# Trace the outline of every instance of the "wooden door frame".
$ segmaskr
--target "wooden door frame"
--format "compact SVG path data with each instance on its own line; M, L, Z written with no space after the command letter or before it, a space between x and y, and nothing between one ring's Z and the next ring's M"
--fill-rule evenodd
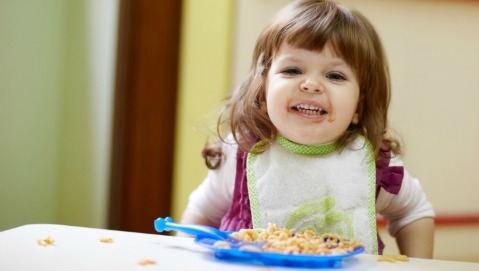
M171 196L173 173L174 140L178 75L181 8L181 1L173 0L152 1L148 0L120 0L117 62L112 147L109 208L109 229L150 233L154 232L153 222L157 217L171 215Z

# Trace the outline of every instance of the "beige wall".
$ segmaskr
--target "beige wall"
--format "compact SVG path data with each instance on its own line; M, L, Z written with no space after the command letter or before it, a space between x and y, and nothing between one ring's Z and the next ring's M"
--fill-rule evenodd
M479 24L479 1L449 1L391 0L387 1L371 0L342 0L341 3L359 10L372 21L382 38L390 63L393 91L393 99L390 111L391 125L402 135L405 148L404 159L408 170L419 178L424 188L439 214L479 214L479 177L476 172L479 149L479 80L479 36L476 29ZM276 11L290 1L286 0L237 0L234 52L233 82L238 83L248 70L255 40L262 28ZM475 242L479 242L479 226L457 228L443 227L437 230L435 258L471 260L479 261L479 248L464 245L472 238ZM395 252L390 245L388 251ZM393 243L393 240L387 239L387 243Z

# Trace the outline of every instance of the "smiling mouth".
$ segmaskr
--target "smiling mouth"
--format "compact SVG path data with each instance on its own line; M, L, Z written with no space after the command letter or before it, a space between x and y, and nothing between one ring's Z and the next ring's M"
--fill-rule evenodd
M292 109L298 112L308 115L317 115L319 116L327 114L328 112L324 109L320 107L312 105L306 104L299 104L294 106L293 105Z

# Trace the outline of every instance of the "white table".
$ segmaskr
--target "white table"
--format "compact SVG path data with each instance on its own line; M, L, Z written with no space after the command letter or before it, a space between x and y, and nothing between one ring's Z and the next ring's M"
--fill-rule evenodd
M125 270L161 270L188 271L193 270L222 271L235 270L242 271L253 270L257 271L290 270L300 270L302 269L243 265L220 261L215 258L212 252L195 244L191 238L186 238L89 228L59 225L41 224L31 224L0 232L0 270L5 271L28 270L46 270L50 271L79 270L83 271L108 270L120 271ZM479 263L472 263L434 260L412 259L408 262L378 262L377 256L361 254L344 260L341 267L333 270L451 270L458 271L462 270L479 271ZM38 245L37 240L43 240L49 236L54 240L53 245L44 246ZM100 242L100 238L113 238L113 243ZM142 260L153 260L155 264L140 265Z

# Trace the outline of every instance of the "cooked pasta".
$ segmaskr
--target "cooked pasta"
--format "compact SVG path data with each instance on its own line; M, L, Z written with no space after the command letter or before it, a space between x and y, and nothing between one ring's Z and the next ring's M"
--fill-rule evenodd
M362 245L361 241L353 240L347 240L339 235L329 233L318 235L309 229L302 232L298 232L293 229L289 229L281 228L273 223L269 223L266 229L257 228L255 229L241 229L240 231L232 233L231 236L239 241L248 242L265 242L261 249L263 251L292 254L305 254L328 255L332 255L343 254L351 252Z
M37 244L41 246L53 246L55 242L56 241L49 236L45 238L40 240L37 240Z
M99 238L99 241L103 243L114 243L114 242L113 238L110 238L103 237Z

